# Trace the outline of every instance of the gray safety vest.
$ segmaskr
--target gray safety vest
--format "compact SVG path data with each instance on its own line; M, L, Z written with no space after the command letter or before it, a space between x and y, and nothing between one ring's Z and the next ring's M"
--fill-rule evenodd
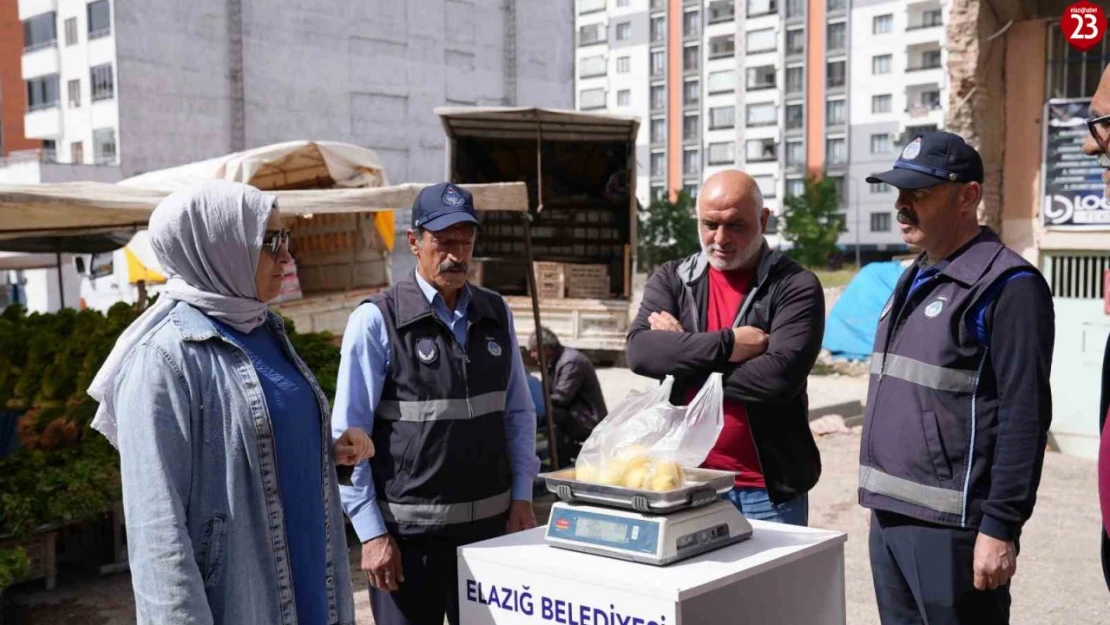
M976 332L968 314L978 310L1014 272L1040 273L1017 254L1005 247L994 233L986 229L936 276L910 293L914 270L905 271L880 317L871 364L871 376L860 451L859 502L865 507L898 513L925 521L956 527L978 527L981 518L980 502L988 496L990 487L990 463L996 439L999 400L988 347Z
M379 508L388 527L396 535L490 533L476 530L475 525L501 526L510 504L510 474L505 422L506 393L512 364L511 334L504 302L497 293L470 285L471 298L467 311L467 348L463 350L445 323L436 317L413 274L367 301L381 308L391 348L390 367L375 416L372 436L377 452L371 463Z

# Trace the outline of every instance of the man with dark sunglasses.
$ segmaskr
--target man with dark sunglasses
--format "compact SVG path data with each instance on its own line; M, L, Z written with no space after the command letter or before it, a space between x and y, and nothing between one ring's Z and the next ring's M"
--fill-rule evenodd
M1108 340L1104 353L1099 421L1100 427L1100 442L1098 460L1098 484L1103 526L1101 540L1101 555L1104 577L1110 589L1110 430L1105 427L1107 414L1110 409L1110 340ZM1083 146L1083 151L1090 156L1096 156L1104 169L1103 180L1106 184L1105 195L1106 201L1110 202L1110 65L1104 71L1097 89L1090 104L1090 117L1087 121L1089 135Z

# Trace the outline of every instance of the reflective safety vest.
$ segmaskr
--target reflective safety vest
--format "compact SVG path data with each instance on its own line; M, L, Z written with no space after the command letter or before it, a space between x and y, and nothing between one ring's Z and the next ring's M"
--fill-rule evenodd
M989 358L988 332L983 331L984 311L1005 282L1018 275L1031 273L1043 280L1035 268L1006 246L987 228L933 277L915 283L913 268L904 273L881 314L876 336L860 454L859 503L865 507L888 511L930 522L956 527L978 527L981 519L980 505L990 491L990 464L997 435L999 398Z
M506 392L512 367L511 332L503 299L494 292L470 285L471 298L467 311L467 345L464 350L446 324L437 317L412 273L407 278L367 300L381 308L391 349L390 368L374 418L372 437L377 452L370 464L380 510L390 532L397 536L490 534L480 527L503 527L511 499L509 458L505 422Z

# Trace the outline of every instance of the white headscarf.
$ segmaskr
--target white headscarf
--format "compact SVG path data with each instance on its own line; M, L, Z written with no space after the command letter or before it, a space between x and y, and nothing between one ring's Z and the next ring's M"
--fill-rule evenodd
M275 206L276 198L248 185L227 181L210 181L185 188L166 197L152 213L149 223L149 236L152 248L169 279L156 304L147 310L124 331L88 389L88 394L100 404L91 426L117 447L117 421L114 403L115 385L126 357L152 329L163 320L178 301L186 302L209 316L245 333L259 327L266 319L267 305L258 299L255 275L267 222Z

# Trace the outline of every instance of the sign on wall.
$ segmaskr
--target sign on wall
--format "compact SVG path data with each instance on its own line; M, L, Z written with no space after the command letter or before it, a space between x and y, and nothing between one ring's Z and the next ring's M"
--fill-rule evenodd
M1042 166L1043 175L1042 222L1046 229L1110 229L1110 203L1105 196L1106 186L1102 178L1105 169L1099 164L1098 157L1085 154L1082 148L1089 134L1086 121L1089 115L1090 97L1081 99L1050 100L1046 106L1046 119L1044 148Z

